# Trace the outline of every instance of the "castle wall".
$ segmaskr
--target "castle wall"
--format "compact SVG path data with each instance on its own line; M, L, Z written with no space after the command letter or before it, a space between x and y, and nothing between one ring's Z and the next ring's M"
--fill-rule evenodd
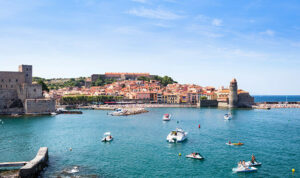
M15 90L19 87L18 86L25 82L25 78L24 73L20 72L0 72L0 89L13 89Z
M229 107L228 103L226 102L218 102L218 107L225 108Z
M51 112L55 112L56 108L55 107L55 102L54 100L46 99L26 99L25 102L25 114L50 114Z
M218 101L216 100L201 100L196 104L200 107L217 107L218 105Z
M22 101L18 99L18 95L16 90L6 89L0 89L0 114L9 114L14 113L18 114L23 113L23 105Z
M253 104L254 106L254 97L252 97L248 94L250 93L240 93L238 96L238 106L241 107L245 107L249 108L247 107L252 107Z

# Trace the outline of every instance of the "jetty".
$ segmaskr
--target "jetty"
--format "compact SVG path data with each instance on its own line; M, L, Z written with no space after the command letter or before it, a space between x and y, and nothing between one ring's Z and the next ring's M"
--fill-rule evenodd
M258 109L263 109L280 108L300 108L300 102L262 102L260 103L256 103L254 107L253 105L253 108Z
M38 151L38 152L35 158L30 161L10 162L6 162L0 163L0 168L3 167L21 167L17 173L17 175L12 175L16 177L25 178L38 177L39 173L47 166L48 158L48 148L46 147L41 147ZM1 173L0 176L1 177L2 177Z

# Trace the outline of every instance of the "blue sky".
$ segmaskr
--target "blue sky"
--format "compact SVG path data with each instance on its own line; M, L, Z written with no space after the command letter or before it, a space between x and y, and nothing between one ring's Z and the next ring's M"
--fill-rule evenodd
M154 74L171 76L180 83L193 83L205 86L226 86L233 77L237 78L240 87L248 91L252 94L299 94L300 59L300 2L296 0L283 1L275 0L240 0L234 1L200 0L55 0L26 0L0 0L0 71L16 71L19 64L32 64L34 68L34 75L47 78L88 76L94 73L115 72L148 72Z

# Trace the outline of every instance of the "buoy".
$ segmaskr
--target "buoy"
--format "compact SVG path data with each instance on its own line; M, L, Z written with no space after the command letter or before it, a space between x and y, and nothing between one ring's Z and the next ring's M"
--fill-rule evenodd
M72 148L70 146L69 150L72 151Z
M179 121L176 122L179 123Z
M199 123L198 128L200 128L201 127Z
M295 169L293 167L292 172L295 172Z
M179 153L179 156L181 156L181 153Z

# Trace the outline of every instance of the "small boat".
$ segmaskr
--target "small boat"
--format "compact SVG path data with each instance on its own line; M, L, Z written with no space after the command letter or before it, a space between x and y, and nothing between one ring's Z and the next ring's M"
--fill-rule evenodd
M232 116L229 112L228 114L225 114L224 117L225 120L231 120Z
M163 117L163 121L170 121L171 117L171 115L169 114L164 114Z
M178 142L182 142L186 140L187 139L187 135L188 133L183 130L179 128L176 129L176 130L169 133L166 139L168 142L173 143Z
M249 161L244 163L246 164L244 165L252 167L255 166L260 166L263 164L261 163L256 161L255 160L253 164L251 161Z
M241 146L245 144L243 143L239 142L237 143L226 143L227 145L234 146Z
M234 168L233 167L232 171L237 173L240 172L252 172L257 171L257 168L253 167L249 167L245 166L247 167L241 166L240 167Z
M186 159L187 158L197 159L200 160L205 158L199 154L201 153L192 153L188 155L186 155Z
M54 116L58 114L56 112L52 112L51 115Z
M113 139L113 137L112 137L110 132L105 132L104 135L103 139L102 137L102 142L111 142Z

